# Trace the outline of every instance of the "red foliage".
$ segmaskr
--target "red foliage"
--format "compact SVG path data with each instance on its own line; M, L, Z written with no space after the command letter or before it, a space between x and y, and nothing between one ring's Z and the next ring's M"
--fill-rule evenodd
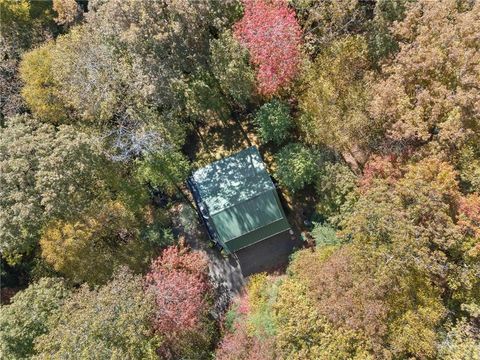
M476 194L470 194L469 196L460 198L459 207L460 217L458 223L464 232L465 233L480 238L480 196Z
M207 274L207 261L203 254L196 252L190 252L173 246L164 250L161 256L152 263L150 272L145 276L146 287L154 292L156 303L156 312L154 322L154 326L156 330L167 335L195 329L199 324L206 310L206 295L209 289Z
M294 11L288 8L284 0L243 0L244 8L244 16L235 26L235 37L249 50L252 62L257 68L257 75L258 89L260 93L268 96L273 94L286 85L294 78L298 70L300 59L300 51L302 32L296 19Z
M217 350L215 358L218 360L266 360L275 359L274 340L271 336L264 336L260 338L255 336L249 336L246 326L246 322L242 321L235 326L234 332L226 334L219 346Z
M369 189L375 179L383 179L387 181L391 186L402 176L402 172L400 170L400 164L396 156L392 155L380 156L374 155L369 160L364 167L363 176L360 182L360 186L364 189Z

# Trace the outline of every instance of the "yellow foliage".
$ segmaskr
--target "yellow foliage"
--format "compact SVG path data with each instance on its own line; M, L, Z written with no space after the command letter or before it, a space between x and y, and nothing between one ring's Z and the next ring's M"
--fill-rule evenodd
M306 285L296 279L288 278L280 285L276 303L274 307L277 327L276 342L277 350L283 360L291 360L342 359L355 359L362 360L373 359L373 356L369 353L367 341L359 334L347 329L336 328L317 312L314 300L309 295Z
M97 212L84 216L81 220L73 222L62 220L53 221L46 227L40 240L40 244L42 252L42 257L58 271L62 273L75 282L79 283L85 281L91 284L103 283L109 279L115 269L120 265L127 265L133 270L140 271L147 265L153 253L146 242L140 241L139 236L139 224L134 215L119 202L110 202Z
M24 55L19 67L20 76L25 84L22 90L22 96L32 112L42 120L55 124L60 124L66 119L67 113L60 94L57 82L55 80L52 71L52 52L55 45L52 41L44 45L29 52Z

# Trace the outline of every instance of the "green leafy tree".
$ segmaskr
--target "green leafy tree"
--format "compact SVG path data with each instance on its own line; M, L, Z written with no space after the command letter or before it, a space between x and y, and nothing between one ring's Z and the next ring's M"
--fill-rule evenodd
M345 163L341 162L334 162L326 161L319 167L319 171L315 181L315 187L318 201L316 205L317 211L331 224L336 225L341 221L343 212L345 212L345 209L353 204L355 199L354 192L357 186L357 177Z
M43 210L41 206L41 197L35 187L35 176L39 166L40 159L47 157L51 150L49 144L54 134L54 129L47 125L41 124L26 116L19 116L9 120L6 128L0 128L0 227L2 255L13 263L19 260L20 254L27 252L34 246L38 232L42 224Z
M77 118L90 122L103 123L113 118L116 113L126 108L135 93L131 85L133 78L132 71L128 64L115 54L115 39L110 41L90 25L90 24L74 28L67 34L59 37L50 52L52 58L51 71L58 89L68 106L73 109Z
M32 358L37 359L66 358L76 355L80 358L115 359L157 359L156 349L162 341L153 334L150 321L154 310L154 302L151 294L144 292L142 276L133 275L124 269L117 273L114 279L102 287L90 290L87 285L83 286L70 297L60 309L58 315L51 318L48 323L48 333L38 338L35 344L36 355Z
M281 149L275 157L277 165L275 175L281 184L290 190L297 191L312 183L318 171L317 158L314 152L308 148L298 143L293 143L287 145Z
M210 58L210 41L214 38L213 34L219 34L234 22L240 13L237 1L211 1L193 2L182 0L177 0L164 4L160 2L139 2L135 0L121 1L116 0L97 4L88 22L98 36L105 36L109 39L114 39L113 45L120 52L125 63L131 64L133 71L133 80L128 84L148 102L161 109L162 120L191 116L196 120L212 101L211 93L219 93L219 88L215 82L210 83L213 73ZM197 101L198 97L208 100L207 104L192 100L192 96ZM215 97L216 101L226 101L221 97Z
M263 105L258 111L255 118L255 121L258 126L258 132L263 141L267 142L272 141L278 145L285 141L288 138L293 127L293 122L288 105L278 100L272 100L272 101Z
M66 288L62 280L57 278L42 278L37 282L32 284L27 288L19 292L11 299L11 304L0 306L0 352L3 358L7 360L29 359L35 354L34 347L35 341L39 336L48 333L48 321L59 313L62 305L70 295L70 291Z
M141 182L146 183L155 188L163 191L169 194L174 194L178 192L182 193L180 186L186 179L189 173L191 166L189 162L181 152L165 150L161 152L157 152L146 156L142 159L138 160L137 165L137 176Z
M25 111L25 105L20 94L22 83L18 73L18 64L23 53L30 48L50 38L56 33L57 29L53 20L53 12L51 6L51 2L47 1L11 0L2 0L0 3L0 57L2 60L0 64L0 92L2 95L0 98L0 126L3 126L6 118Z
M399 49L399 45L392 32L393 22L403 20L408 4L416 0L380 0L375 3L374 16L371 22L367 37L368 37L369 48L370 56L375 63L379 64L384 60L395 54Z
M218 39L214 39L210 42L211 60L211 65L212 71L223 93L229 97L235 106L242 108L248 105L254 95L255 87L255 74L248 61L248 51L239 44L233 36L231 32L227 30L221 34Z

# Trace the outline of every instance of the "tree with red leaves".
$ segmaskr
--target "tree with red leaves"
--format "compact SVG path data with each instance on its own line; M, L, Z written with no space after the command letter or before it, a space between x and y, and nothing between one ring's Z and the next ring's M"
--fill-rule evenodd
M244 16L235 26L235 37L250 51L251 61L257 68L257 80L259 93L268 96L272 95L287 85L295 76L299 67L301 51L300 49L302 33L293 10L288 8L285 0L243 0L244 8Z
M155 299L155 315L153 321L153 325L156 331L165 341L159 351L163 358L171 359L185 357L192 353L197 355L208 349L212 339L213 323L207 319L211 289L207 276L208 266L206 258L201 252L193 252L174 246L165 249L162 254L152 263L150 272L146 276L145 280L147 291L152 291Z

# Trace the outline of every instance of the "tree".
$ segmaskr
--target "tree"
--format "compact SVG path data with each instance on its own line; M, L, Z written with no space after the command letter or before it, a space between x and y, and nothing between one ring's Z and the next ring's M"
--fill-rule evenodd
M235 26L234 34L237 38L249 51L251 61L257 69L257 83L259 94L270 96L287 87L295 77L299 69L301 54L301 30L295 18L295 13L281 0L270 1L260 0L244 0L244 16Z
M226 334L219 345L215 354L215 358L219 360L271 360L276 359L273 338L267 338L265 337L259 338L255 336L252 337L248 335L245 323L239 323L236 327L234 331Z
M428 145L425 150L432 154L441 152L448 156L456 156L459 149L468 141L478 141L479 111L476 105L479 101L478 84L479 41L476 35L479 31L479 4L466 1L447 0L436 2L422 1L409 4L404 20L393 26L393 32L400 45L400 49L395 58L382 68L383 78L375 84L370 108L373 118L383 124L387 131L387 137L403 147Z
M52 37L57 30L54 21L50 2L46 1L10 0L2 0L0 3L0 57L2 60L0 66L0 92L2 95L0 98L0 126L4 126L5 119L16 114L26 111L25 105L20 94L22 83L18 73L18 64L23 53L30 48Z
M37 282L32 284L27 288L17 293L11 300L11 305L4 305L0 307L0 352L5 360L29 359L35 354L34 347L34 343L39 336L48 333L48 323L50 319L58 314L62 305L66 301L70 294L63 281L57 278L42 278Z
M462 197L457 180L458 174L451 165L434 157L430 157L404 167L394 177L378 178L365 190L361 190L357 201L345 218L343 224L345 237L362 247L386 248L391 257L388 263L397 263L398 269L410 269L428 279L442 295L443 304L456 317L469 313L477 317L479 306L477 299L479 288L478 277L474 275L479 271L477 230L476 209L479 203L475 196ZM418 336L418 329L414 325L410 331L410 337ZM399 325L399 329L407 330L407 326ZM406 336L404 346L411 343ZM425 321L412 318L408 321ZM428 353L433 354L435 350L429 349Z
M289 136L293 126L293 122L288 105L278 100L275 99L270 102L263 105L258 111L255 118L255 121L258 127L258 131L263 141L267 142L272 141L278 145L285 141Z
M459 154L458 165L459 169L460 177L462 181L462 187L466 188L467 191L480 193L480 144L473 139L468 142L460 149Z
M295 8L299 22L303 30L307 49L313 58L323 51L324 48L329 46L332 41L338 40L345 36L356 34L363 32L368 28L368 22L369 18L368 13L372 6L367 2L356 0L293 0L291 5Z
M160 352L164 358L170 359L194 356L199 359L208 356L208 351L215 331L212 322L208 317L211 295L211 287L208 280L208 267L205 255L199 252L192 252L173 246L165 249L160 257L153 261L149 272L145 278L145 285L154 295L156 307L153 322L154 330L164 339Z
M358 149L367 148L373 140L378 130L378 125L369 118L367 111L367 107L369 99L369 84L367 80L368 60L367 45L365 39L360 36L349 36L333 42L328 48L324 50L306 72L302 81L305 85L305 91L300 95L299 106L303 113L298 122L298 126L304 134L307 142L311 144L320 144L328 146L343 154L347 153L354 154Z
M241 108L246 106L251 100L254 94L255 76L253 69L249 66L248 51L240 45L238 41L233 36L232 32L227 30L221 34L218 39L212 39L210 43L211 61L212 72L217 80L222 91L230 97L234 105Z
M22 90L22 96L30 109L34 115L43 120L53 124L58 124L65 123L68 118L68 109L65 103L60 90L58 81L53 74L52 64L54 57L52 51L55 45L52 41L25 54L19 68L20 76L25 85Z
M113 280L100 288L91 290L85 285L75 292L61 308L57 316L53 317L48 323L49 332L38 338L35 345L36 359L66 358L74 355L80 357L95 357L101 359L158 359L156 352L161 340L153 334L150 321L154 311L154 302L151 294L143 291L143 282L141 276L133 275L124 269L117 273Z
M319 167L319 171L315 181L315 186L317 202L316 207L317 211L331 224L336 225L341 221L342 215L345 211L345 207L351 206L354 201L354 191L357 186L357 177L345 163L341 162L324 161Z
M132 89L133 75L126 59L121 59L115 46L115 39L109 40L89 24L86 25L74 28L68 33L58 38L50 54L52 58L51 71L60 93L70 108L74 110L74 114L79 119L99 125L111 120L115 115L128 107L135 96L136 92Z
M82 12L79 6L75 0L53 0L53 10L57 13L57 17L55 18L55 22L60 25L70 26L81 16Z
M374 15L367 35L368 39L370 56L373 62L379 66L383 60L387 59L395 54L399 49L399 45L392 32L393 22L403 20L408 4L415 1L413 0L380 0L375 2Z
M275 338L276 328L273 317L273 306L275 302L278 285L277 279L262 273L254 275L250 278L247 286L243 294L236 298L230 309L228 314L233 316L233 322L227 331L218 348L216 354L216 358L224 360L229 360L240 359L245 360L276 359L275 344Z
M182 153L178 151L170 151L166 149L166 150L147 155L144 158L137 161L137 175L140 181L148 184L154 188L165 192L169 194L174 194L177 192L183 193L179 185L185 181L190 171L191 165Z
M73 221L56 220L48 224L43 232L40 242L42 257L57 271L63 274L75 283L87 282L92 285L104 284L108 281L116 269L122 266L128 266L134 271L139 272L147 267L150 260L154 254L155 244L149 243L139 236L144 225L125 205L119 202L108 202L98 207L91 208L86 214L80 215Z
M278 333L276 337L276 348L283 359L302 359L306 360L328 358L336 358L367 359L372 358L369 352L362 343L364 341L361 335L352 331L337 328L324 317L320 315L316 308L314 299L305 284L294 277L289 277L282 282L278 290L277 300L274 305Z
M94 134L89 134L67 125L56 128L51 125L42 123L27 115L10 118L6 128L0 129L1 136L0 141L0 211L1 215L0 226L0 235L2 239L2 253L14 263L21 254L30 253L38 240L40 228L53 219L58 218L69 221L78 219L79 214L109 198L121 199L130 207L134 208L143 203L145 192L132 181L124 180L129 178L122 167L118 166L114 168L103 152Z
M462 319L454 326L450 326L449 330L440 346L439 353L439 359L444 360L464 360L471 359L476 360L480 359L480 338L478 333L478 329L475 329L475 326Z
M48 144L51 149L47 155L40 159L35 177L35 188L41 196L41 204L47 218L71 218L91 207L94 202L100 202L109 195L109 188L113 188L115 174L119 169L114 169L112 165L104 155L101 146L95 135L83 132L72 126L63 125L57 128Z
M238 12L237 1L210 1L194 2L182 0L171 1L166 4L158 1L148 2L133 0L125 1L115 0L98 4L87 20L97 35L108 39L122 59L122 64L128 64L132 70L132 80L128 82L128 86L133 89L132 94L139 94L145 102L160 110L162 121L178 122L178 118L192 116L196 121L199 112L204 110L205 104L193 103L200 108L192 108L192 104L187 104L188 99L191 103L192 92L197 92L194 97L198 97L199 86L203 89L200 94L211 101L210 92L218 92L218 86L210 84L205 78L210 79L213 75L210 59L210 42L236 19ZM224 100L218 97L216 101Z
M306 284L311 295L315 302L315 307L319 314L337 329L343 329L345 335L353 336L356 343L352 348L361 353L365 352L373 357L401 357L410 354L420 357L433 358L436 352L437 333L436 329L445 315L445 310L441 301L439 289L432 284L427 274L411 267L407 267L389 250L359 244L358 246L345 245L338 249L330 247L319 248L317 252L303 251L295 259L291 266L293 276Z
M54 129L47 125L39 123L27 116L18 116L9 120L6 128L0 128L0 236L2 240L1 249L2 255L12 263L17 262L21 254L30 251L35 244L38 232L42 224L43 212L41 205L41 196L35 188L35 176L39 166L40 159L47 157L51 149L49 145L54 134Z
M314 152L308 148L298 143L293 143L287 145L280 150L276 156L277 168L275 172L275 176L283 186L293 191L297 191L312 183L318 170L317 159Z

